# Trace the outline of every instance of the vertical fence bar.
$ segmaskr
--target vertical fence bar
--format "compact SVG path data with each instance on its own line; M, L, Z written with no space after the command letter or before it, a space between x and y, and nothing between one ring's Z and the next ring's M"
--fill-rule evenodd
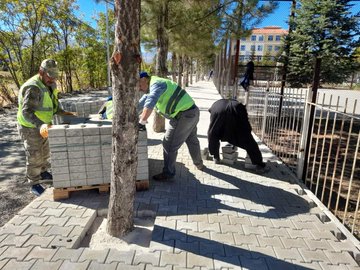
M265 137L265 133L267 118L268 101L269 93L269 80L267 83L265 94L265 99L263 111L263 115L261 135L261 140L264 141Z

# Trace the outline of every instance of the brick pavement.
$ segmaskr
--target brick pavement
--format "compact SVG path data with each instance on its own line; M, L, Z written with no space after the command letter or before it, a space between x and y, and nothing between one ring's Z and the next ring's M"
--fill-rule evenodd
M150 182L150 190L136 193L135 204L135 214L138 218L151 216L156 218L149 247L134 248L123 250L112 248L97 250L82 246L81 242L97 216L107 211L108 195L91 192L79 192L66 201L53 202L50 190L23 209L0 230L0 269L142 269L254 269L320 269L325 270L360 269L354 258L359 259L358 245L345 238L335 223L325 217L321 207L317 206L297 182L284 165L262 146L266 159L270 160L271 171L263 175L259 175L244 169L244 152L240 151L238 162L232 166L215 164L211 161L204 161L207 168L203 171L198 170L191 164L189 153L184 145L179 152L176 177L170 182ZM201 109L201 118L198 128L202 147L206 147L206 132L208 124L207 108L219 97L213 85L208 82L200 82L188 89ZM152 133L149 127L149 161L150 175L157 173L162 169L162 159L161 134Z

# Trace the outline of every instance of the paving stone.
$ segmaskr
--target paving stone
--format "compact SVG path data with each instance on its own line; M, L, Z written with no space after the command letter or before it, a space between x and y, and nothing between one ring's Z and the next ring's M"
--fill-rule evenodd
M18 261L14 259L12 259L7 262L7 264L2 268L0 269L5 270L26 270L31 269L32 266L35 262L35 260L31 261Z
M207 231L212 232L216 232L220 233L221 231L220 232L220 227L219 223L212 223L198 222L198 228L199 232Z
M41 215L42 216L49 216L60 217L63 213L65 210L64 208L56 209L52 208L49 208L45 209Z
M318 250L316 249L325 250L334 251L332 247L329 245L327 241L322 240L304 239L305 242L310 250Z
M311 234L315 240L332 240L334 241L339 240L329 231L318 231L314 229L311 229L309 230Z
M54 255L57 251L56 249L46 248L35 246L27 256L25 259L25 261L31 260L34 259L40 259L46 262L51 260Z
M232 233L218 233L210 232L211 240L221 243L222 243L230 245L234 245L235 243L234 237Z
M295 265L290 261L279 260L275 258L269 258L269 257L265 259L265 260L267 264L269 269L273 269L290 270L296 270L297 266Z
M274 228L264 227L265 232L268 237L272 237L276 236L281 237L288 236L286 230L283 228Z
M260 258L269 256L272 257L276 257L276 255L272 246L261 247L249 245L249 249L251 250L251 254L252 258L257 259L255 258Z
M110 249L107 257L105 262L108 264L111 263L116 262L120 262L126 264L131 264L133 261L135 254L135 250L123 251L122 251L115 249Z
M324 270L348 270L348 267L345 265L341 265L341 264L339 265L335 264L337 265L328 264L320 262L319 264L321 265L321 269Z
M206 214L200 214L196 215L192 214L193 215L188 215L188 222L206 222L213 223L208 220L208 215Z
M236 245L240 245L247 244L257 246L259 245L256 235L246 235L242 234L234 233L234 238Z
M209 214L208 215L208 221L204 220L203 221L199 220L199 222L218 223L221 224L230 224L230 220L228 215Z
M302 258L298 250L299 249L294 248L288 249L284 249L276 247L274 247L274 250L276 254L276 257L282 260L293 260L302 261Z
M294 229L296 228L294 224L293 224L291 220L283 219L272 219L271 222L274 225L271 227L280 228L290 228Z
M328 250L325 250L324 252L327 256L331 262L331 264L348 264L354 266L358 266L357 262L354 259L348 252L332 252Z
M4 265L6 265L6 263L7 263L11 260L7 259L3 259L5 260L0 260L0 269L3 269Z
M43 225L44 226L48 225L52 225L65 226L66 222L67 223L69 219L69 217L59 217L49 216L48 218Z
M154 251L166 251L171 253L174 252L175 240L170 240L166 241L162 241L160 242L151 241L149 248L149 251L153 252Z
M185 230L198 231L198 222L184 222L180 220L179 220L177 221L176 222L176 229L179 230Z
M0 260L7 259L15 259L21 261L29 254L33 247L21 247L9 246L0 256Z
M62 264L59 270L84 270L88 269L88 267L90 263L90 261L78 262L74 262L66 260L62 263Z
M187 242L196 242L202 239L211 239L209 231L199 232L192 231L188 231L187 234Z
M162 251L161 253L160 260L160 266L175 265L181 266L182 267L186 267L186 252L174 253L170 253Z
M279 268L268 268L266 261L263 258L253 259L247 257L239 256L240 261L242 269L243 270L261 270L278 269L280 270ZM284 270L282 268L281 270Z
M52 269L50 270L55 270L59 269L62 263L62 261L53 262L45 261L39 259L32 265L31 269L36 270L47 270Z
M7 234L21 235L23 231L24 231L31 225L15 225L10 223L6 223L3 227L0 228L0 235Z
M9 224L18 225L22 225L22 224L24 221L25 220L29 217L27 216L16 215L7 223Z
M255 227L259 226L270 227L274 227L273 224L270 219L260 218L254 218L250 217L249 219L251 223L251 225L249 224L245 224L243 225L251 226L255 226Z
M66 260L73 262L79 261L78 260L79 258L84 249L85 248L73 249L69 249L67 248L61 247L57 249L57 251L51 260L51 261Z
M175 243L174 253L179 253L184 251L194 253L199 254L200 250L200 247L199 242L185 242L177 240Z
M180 240L184 242L185 242L187 238L186 231L185 232L172 230L166 229L165 228L164 235L164 240Z
M108 249L100 250L94 250L87 248L85 248L82 253L79 259L78 258L78 262L82 262L87 260L96 261L100 263L104 263L109 251Z
M106 264L100 263L96 261L91 261L90 266L89 264L88 270L116 270L118 265L117 261L110 264Z
M154 266L159 266L161 252L159 251L151 252L147 252L137 251L135 254L134 260L133 264L135 265L143 263L144 264L150 264Z
M301 238L314 239L314 238L310 232L310 231L306 229L300 230L286 229L287 232L289 236L288 238Z
M145 270L172 270L173 268L173 267L169 265L165 267L161 266L163 267L159 267L153 266L149 264L147 264L145 268Z
M50 226L40 226L38 225L32 224L27 227L27 229L21 234L23 235L27 235L27 234L43 236L46 235L47 232L50 228Z
M305 242L304 239L300 238L293 239L291 238L286 238L280 237L282 244L283 242L283 247L288 248L302 248L307 249L308 247ZM312 239L308 239L308 241L310 240Z
M213 261L214 265L214 269L241 269L241 266L239 258L237 256L229 257L224 257L216 255L214 255L214 259Z
M51 208L55 209L59 207L61 204L61 202L50 201L46 200L47 201L43 201L41 205L38 206L38 208ZM63 207L67 207L65 203L63 206Z
M225 256L224 244L212 241L202 241L198 244L200 245L200 254L203 255L209 255L216 254L220 256Z
M43 225L48 218L49 217L42 217L28 216L27 219L25 219L22 223L22 225L30 224L39 225L39 226Z
M231 232L242 234L244 234L244 232L242 226L243 225L237 224L228 224L218 223L220 224L220 228L222 233Z
M23 208L20 212L19 210L19 213L20 215L25 216L41 216L42 214L45 210L46 209L40 209L28 207Z
M302 249L298 249L299 251L299 252L303 258L303 261L308 263L315 262L324 262L330 264L330 261L322 250L318 250L314 251Z
M265 232L264 227L260 226L255 227L246 225L242 225L243 230L245 235L250 235L252 234L257 235L261 235L265 236L266 235Z
M145 264L133 265L128 265L121 263L119 263L117 267L117 270L144 270L145 268Z
M80 218L85 213L86 209L78 209L68 208L63 212L62 217L75 217Z
M309 263L301 262L296 262L294 263L295 265L297 270L305 270L309 269L318 270L328 270L326 269L327 268L323 269L318 262Z
M19 247L23 246L26 241L32 236L30 235L18 236L11 234L10 233L0 244L0 246L14 246Z
M209 257L195 254L191 253L188 253L187 258L187 266L188 268L192 268L195 266L205 267L211 269L215 268L214 267L214 263L212 257Z
M46 232L45 236L52 236L57 235L65 237L67 237L73 229L75 227L71 226L65 227L59 226L53 225L55 226L48 226L51 228Z

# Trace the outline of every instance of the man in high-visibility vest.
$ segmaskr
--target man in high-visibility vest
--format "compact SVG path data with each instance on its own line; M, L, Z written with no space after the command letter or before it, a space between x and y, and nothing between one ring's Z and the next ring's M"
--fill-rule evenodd
M47 140L48 129L51 125L54 114L65 115L76 115L71 112L66 112L58 107L58 92L56 88L56 82L58 75L57 63L51 59L45 59L41 64L38 74L34 76L24 83L19 90L18 103L19 106L17 115L18 129L21 138L24 144L26 156L26 177L31 186L31 192L39 196L45 190L41 183L52 181L52 175L47 171L50 167L49 157L50 155L48 139Z
M153 176L153 179L158 181L167 180L172 178L176 175L175 166L178 150L184 142L187 144L191 157L195 166L201 171L205 168L201 157L200 144L197 135L197 124L199 121L199 109L188 93L174 82L167 79L154 76L150 76L145 72L140 72L140 90L146 93L139 101L139 107L143 109L140 119L139 124L145 125L154 108L162 115L170 120L168 128L163 139L163 145L164 165L162 173Z
M110 119L110 121L113 117L113 105L112 96L110 96L100 109L98 113L100 117L100 119Z

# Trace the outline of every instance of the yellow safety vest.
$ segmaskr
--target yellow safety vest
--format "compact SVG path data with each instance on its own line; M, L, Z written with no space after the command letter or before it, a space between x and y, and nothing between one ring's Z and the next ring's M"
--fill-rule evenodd
M18 107L17 120L20 125L27 127L33 128L36 126L25 119L22 113L23 103L23 94L25 89L29 88L34 86L40 89L42 94L41 98L42 102L40 106L36 109L35 113L36 117L40 119L44 124L50 124L52 120L53 116L58 110L58 91L54 88L52 95L47 87L43 83L40 78L39 75L35 75L23 84L19 91L18 102Z

